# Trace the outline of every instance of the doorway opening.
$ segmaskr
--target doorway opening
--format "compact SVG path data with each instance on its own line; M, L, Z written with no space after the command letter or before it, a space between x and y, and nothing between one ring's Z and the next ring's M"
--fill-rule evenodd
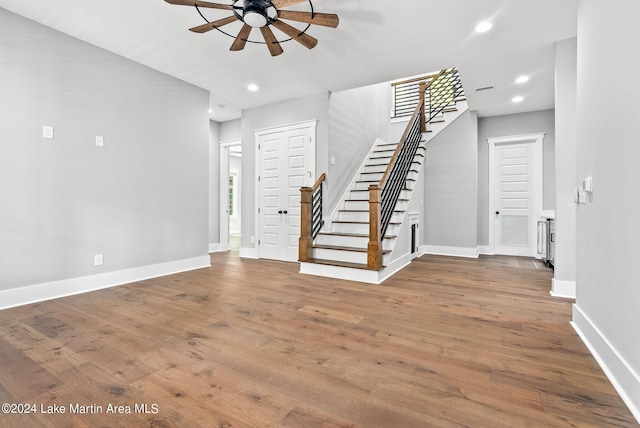
M242 146L239 140L220 143L220 229L221 250L239 252L241 244L241 214Z

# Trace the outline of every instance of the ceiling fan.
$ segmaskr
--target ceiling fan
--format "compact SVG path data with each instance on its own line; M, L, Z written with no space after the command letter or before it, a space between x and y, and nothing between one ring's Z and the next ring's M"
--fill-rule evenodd
M318 40L306 33L311 24L334 28L338 26L340 20L336 14L319 13L315 12L311 0L232 0L232 4L225 4L194 0L164 0L168 3L176 5L194 6L202 17L207 23L189 29L197 33L204 33L215 29L235 39L231 46L230 50L237 51L243 50L247 42L266 44L271 55L276 56L284 53L280 43L291 40L295 40L310 50L317 45ZM233 15L212 21L208 20L199 8L219 9L232 11ZM238 34L234 36L220 29L223 26L240 20L243 24ZM283 8L301 3L309 3L311 11L285 10ZM249 40L250 33L255 28L259 28L265 42ZM289 37L289 39L279 41L271 29L271 25ZM305 29L301 30L283 21L288 20L307 24Z

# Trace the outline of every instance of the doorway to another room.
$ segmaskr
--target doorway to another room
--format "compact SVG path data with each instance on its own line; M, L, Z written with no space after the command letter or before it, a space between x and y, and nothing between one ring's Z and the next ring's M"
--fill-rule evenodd
M220 169L221 173L220 180L220 232L221 250L239 252L241 244L241 198L242 146L239 140L220 143Z

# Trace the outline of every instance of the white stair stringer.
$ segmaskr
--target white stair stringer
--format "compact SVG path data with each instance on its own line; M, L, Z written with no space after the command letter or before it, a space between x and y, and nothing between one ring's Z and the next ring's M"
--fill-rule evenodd
M376 284L380 283L407 265L416 255L411 253L409 209L414 190L421 175L427 143L469 108L466 101L458 101L456 111L448 111L443 114L443 119L427 125L428 132L424 133L405 185L395 209L382 244L383 248L383 267L380 271L366 270L369 235L369 185L379 182L398 144L389 144L379 139L375 143L348 187L336 209L325 221L325 225L314 241L313 262L301 262L300 273Z

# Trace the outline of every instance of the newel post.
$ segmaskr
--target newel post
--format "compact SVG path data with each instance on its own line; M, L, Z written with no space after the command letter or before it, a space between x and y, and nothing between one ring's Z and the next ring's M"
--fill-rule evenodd
M367 263L369 270L382 270L382 242L380 221L381 215L381 208L380 204L381 200L380 195L381 193L379 185L375 184L369 186L369 237Z
M310 187L303 187L300 189L301 193L301 221L300 219L301 232L299 240L299 262L306 262L312 259L313 244L312 231L312 209L313 189Z
M423 133L427 131L426 127L425 106L426 81L421 81L419 84L419 104L421 107L420 120L420 124L421 132Z

